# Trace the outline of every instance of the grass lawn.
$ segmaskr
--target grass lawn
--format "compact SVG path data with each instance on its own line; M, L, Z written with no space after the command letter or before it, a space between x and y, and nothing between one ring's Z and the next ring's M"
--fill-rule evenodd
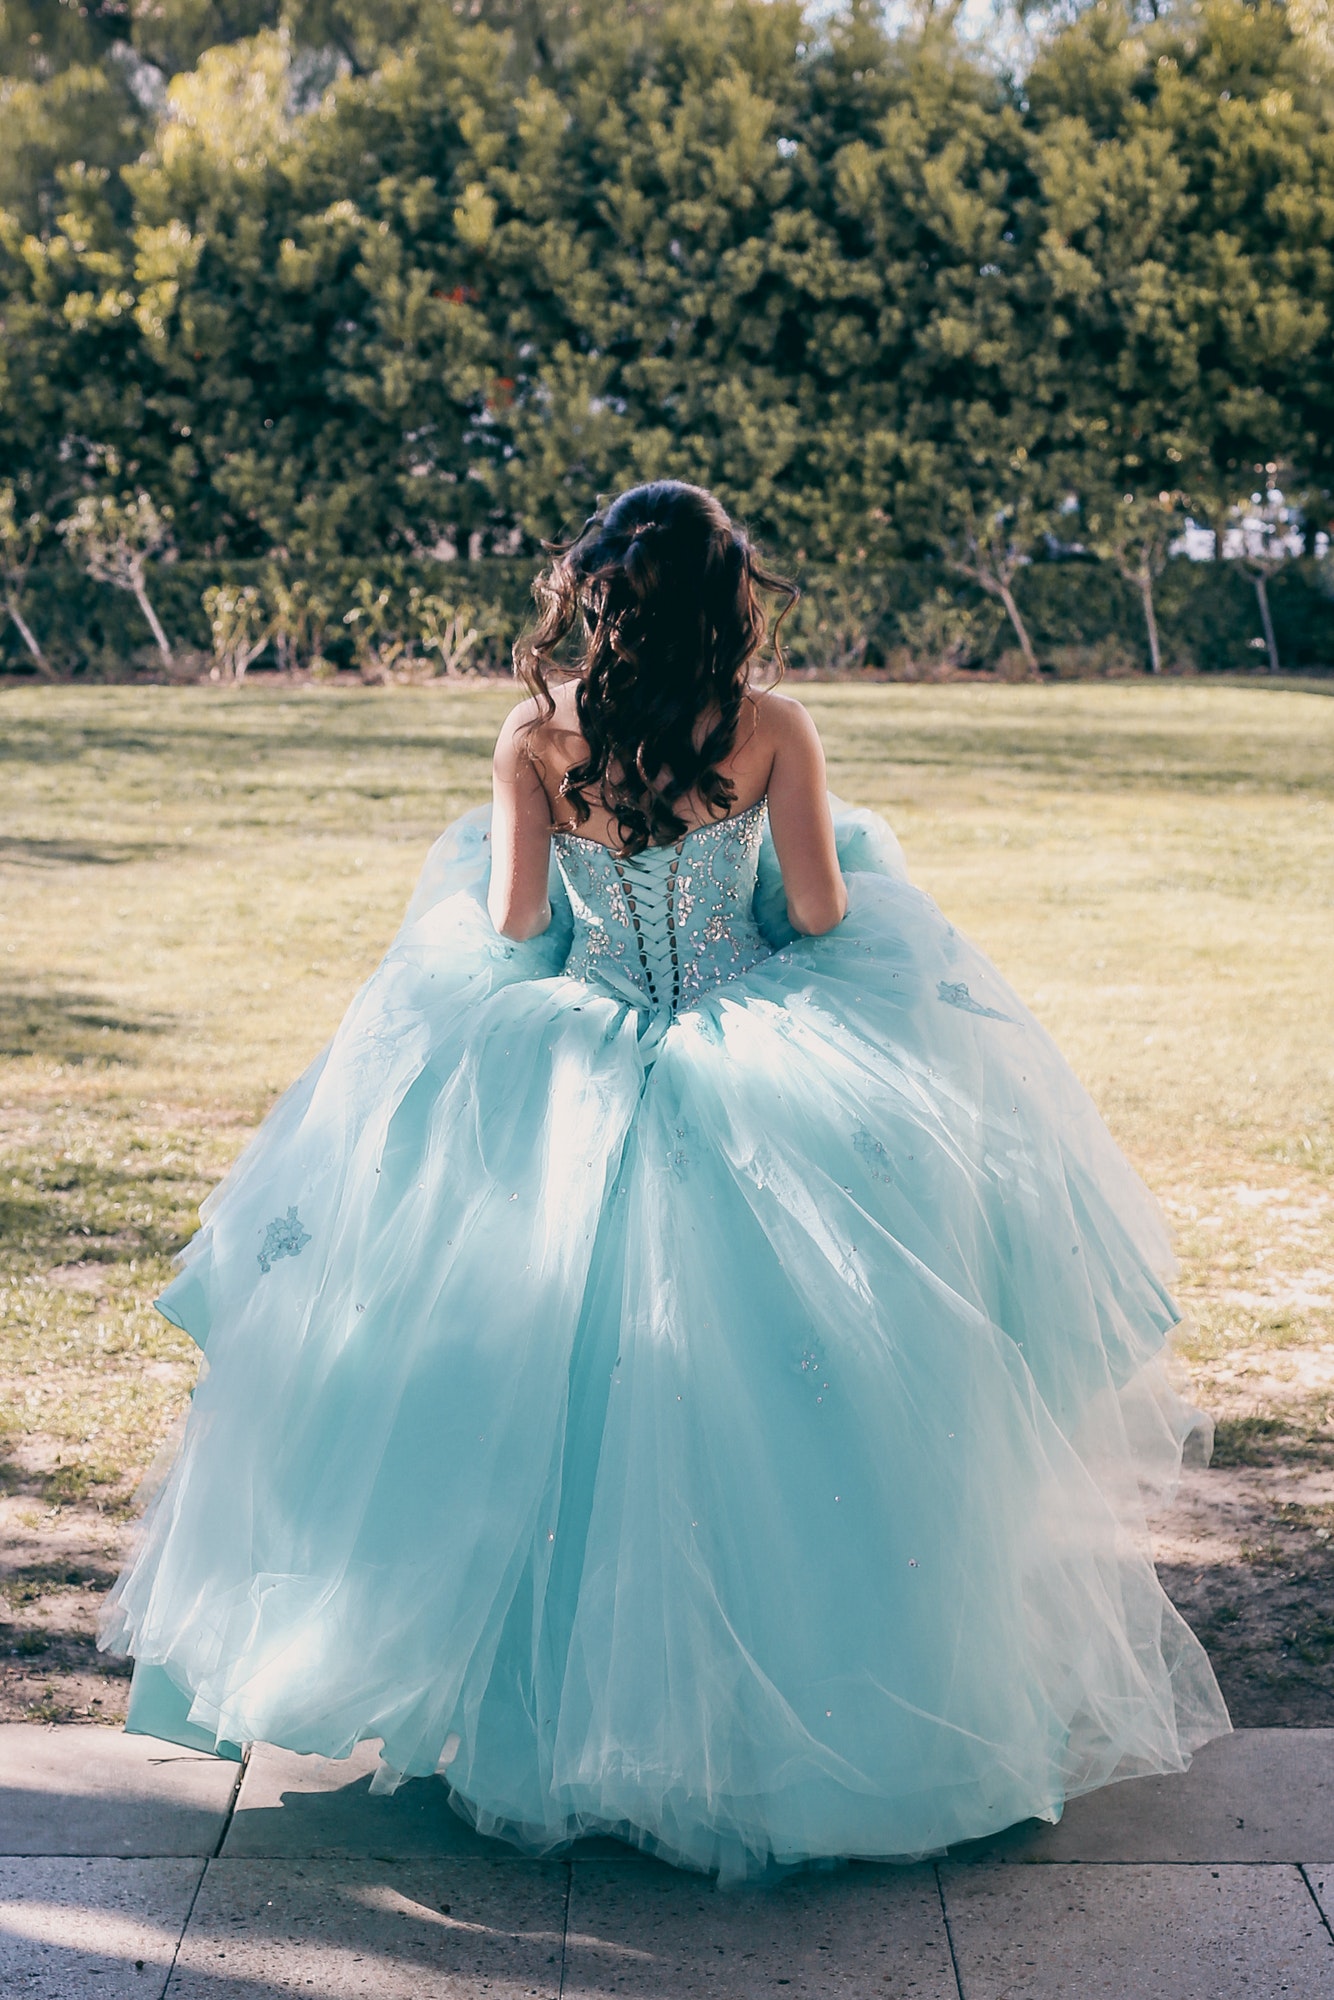
M487 793L491 740L511 697L503 690L10 688L0 696L0 1066L0 1443L4 1456L0 1717L121 1716L125 1684L91 1651L91 1615L133 1532L129 1496L182 1412L194 1374L193 1349L150 1309L197 1207L276 1094L323 1042L395 927L428 842L446 820ZM1050 1026L1175 1224L1190 1322L1179 1363L1220 1428L1214 1468L1188 1474L1184 1498L1159 1537L1165 1580L1212 1650L1238 1722L1334 1722L1334 726L1334 698L1261 686L803 687L827 740L834 788L889 815L916 877L991 954Z

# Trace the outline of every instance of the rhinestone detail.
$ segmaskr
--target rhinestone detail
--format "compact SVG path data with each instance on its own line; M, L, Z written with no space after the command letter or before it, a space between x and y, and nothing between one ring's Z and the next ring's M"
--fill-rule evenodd
M758 963L770 953L753 919L752 905L767 804L763 799L739 814L695 827L671 844L622 859L603 843L563 830L553 834L557 861L570 896L576 926L565 971L623 994L630 985L652 1012L672 1015L707 991Z

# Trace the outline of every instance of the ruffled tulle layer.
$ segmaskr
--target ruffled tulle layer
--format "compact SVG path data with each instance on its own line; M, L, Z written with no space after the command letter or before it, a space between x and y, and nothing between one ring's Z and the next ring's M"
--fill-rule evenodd
M1032 1815L1054 1818L1068 1796L1132 1774L1176 1770L1228 1721L1204 1653L1160 1590L1148 1553L1143 1508L1170 1488L1193 1417L1168 1389L1158 1359L1172 1321L1169 1248L1159 1214L1047 1036L990 966L903 877L889 831L869 814L838 814L851 912L827 938L793 939L767 849L756 906L777 951L657 1032L627 1004L562 975L569 918L527 946L498 939L484 914L485 815L468 815L436 847L401 935L340 1028L215 1194L161 1308L207 1349L183 1444L109 1607L103 1642L134 1653L144 1690L167 1691L193 1741L275 1743L334 1756L375 1737L392 1772L445 1772L460 1812L539 1850L589 1830L612 1830L683 1862L733 1875L819 1856L917 1857Z

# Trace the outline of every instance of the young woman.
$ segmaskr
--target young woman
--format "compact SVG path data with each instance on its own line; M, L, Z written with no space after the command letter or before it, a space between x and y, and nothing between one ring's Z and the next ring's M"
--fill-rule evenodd
M627 491L550 567L520 666L533 693L500 734L492 811L468 813L436 845L400 934L326 1050L287 1094L214 1196L160 1308L208 1352L182 1447L111 1602L104 1641L136 1656L130 1727L223 1749L253 1739L341 1757L366 1737L382 1742L381 1787L438 1770L462 1815L535 1850L607 1830L685 1864L734 1876L821 1856L916 1857L1033 1815L1055 1820L1067 1797L1125 1776L1175 1770L1229 1722L1205 1655L1160 1589L1148 1552L1143 1507L1169 1488L1193 1423L1162 1378L1171 1256L1160 1215L1047 1036L986 961L907 880L885 823L830 804L817 733L801 705L753 684L771 579L713 497L667 481Z

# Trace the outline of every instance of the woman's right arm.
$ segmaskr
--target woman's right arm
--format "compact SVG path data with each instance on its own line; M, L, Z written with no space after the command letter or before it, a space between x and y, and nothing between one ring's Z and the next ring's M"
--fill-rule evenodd
M846 887L839 867L832 816L828 800L824 752L816 726L803 705L789 697L769 694L766 698L767 719L774 734L774 751L768 785L769 823L782 876L790 921L798 933L822 935L840 924L848 908Z
M496 932L514 941L525 941L545 931L551 920L548 887L551 815L545 791L526 748L536 706L527 702L511 712L500 733L493 759L493 809L491 827L491 867L487 898L488 909Z

